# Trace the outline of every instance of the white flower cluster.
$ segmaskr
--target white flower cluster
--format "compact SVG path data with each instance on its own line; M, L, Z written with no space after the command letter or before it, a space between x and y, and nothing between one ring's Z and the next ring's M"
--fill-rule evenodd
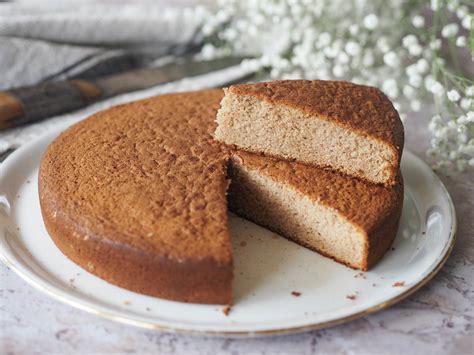
M441 168L454 164L461 170L474 163L474 112L473 81L450 71L445 59L439 56L444 45L452 48L466 47L474 19L467 6L461 5L459 0L432 0L431 3L396 1L385 2L362 0L354 1L312 0L247 0L239 2L220 1L217 12L213 13L199 9L205 21L202 32L206 39L201 55L207 59L230 54L248 55L254 58L247 60L242 64L254 70L266 70L271 78L280 79L309 78L326 79L342 79L379 87L390 97L403 120L407 112L420 110L428 97L434 97L440 109L440 114L432 118L429 128L433 134L432 145L429 153L437 162L436 167ZM427 22L421 14L426 6L435 11L433 23L441 23L448 11L458 19L450 23L443 23L438 30L425 27Z

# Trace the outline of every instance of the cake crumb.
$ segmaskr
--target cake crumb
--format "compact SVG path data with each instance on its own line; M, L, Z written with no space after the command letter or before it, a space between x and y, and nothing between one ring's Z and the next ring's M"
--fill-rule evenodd
M146 307L146 311L148 311L148 312L152 310L150 309L152 308Z
M72 285L73 284L75 280L74 278L70 278L69 281Z
M393 287L402 287L406 284L405 283L404 281L399 281L395 282L392 286Z
M241 243L240 241L240 246L243 247L244 247L248 244L244 241L242 241Z
M232 158L232 160L239 164L243 164L243 160L241 156L237 155L233 155Z
M90 260L87 264L87 268L91 271L95 270L94 269L94 265Z
M230 305L226 305L222 310L223 314L226 316L228 316L231 310L231 306Z
M351 295L347 295L346 298L352 300L354 300L358 297L354 294L349 294Z
M297 297L301 296L301 292L293 291L292 290L291 294L296 297Z
M126 305L130 305L130 301L126 300L122 302L124 303L122 304Z
M358 274L354 275L354 278L359 278L366 279L366 275L365 277L364 273L360 272Z
M377 285L378 284L374 283L373 282L372 287L376 287Z

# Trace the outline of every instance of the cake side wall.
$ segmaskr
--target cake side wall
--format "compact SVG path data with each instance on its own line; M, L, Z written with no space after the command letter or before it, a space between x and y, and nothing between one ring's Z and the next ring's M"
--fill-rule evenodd
M39 194L41 211L46 228L53 241L63 254L87 271L117 286L136 292L148 295L182 302L216 304L231 304L232 297L233 263L231 259L228 263L217 262L209 257L200 260L194 259L177 260L168 258L164 255L150 254L125 245L108 240L95 232L87 229L83 223L78 223L72 218L78 211L60 210L57 197L49 192L48 179L43 176L48 168L47 158L43 158L40 168L39 179Z
M397 235L400 220L403 206L404 194L404 188L403 179L401 173L397 178L396 195L396 205L378 227L369 234L368 239L369 240L367 254L367 263L363 269L367 270L371 268L382 258L392 245Z

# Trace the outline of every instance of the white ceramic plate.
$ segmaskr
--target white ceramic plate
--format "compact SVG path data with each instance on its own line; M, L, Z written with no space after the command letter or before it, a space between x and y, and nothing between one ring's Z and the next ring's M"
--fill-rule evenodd
M162 330L225 335L229 336L286 333L326 327L354 319L391 305L409 295L432 278L445 262L454 244L456 224L455 213L450 197L441 182L423 162L408 151L404 152L402 166L405 183L405 200L399 231L393 248L372 271L361 274L286 240L269 231L231 214L230 225L234 248L235 263L234 304L228 316L224 315L222 306L188 304L163 300L134 293L112 285L90 274L69 260L59 251L46 232L40 213L37 189L38 164L46 147L60 131L56 130L21 148L10 156L1 167L0 206L0 253L4 263L33 286L68 304L105 317L133 325ZM396 288L395 283L404 283ZM292 292L301 293L297 297Z

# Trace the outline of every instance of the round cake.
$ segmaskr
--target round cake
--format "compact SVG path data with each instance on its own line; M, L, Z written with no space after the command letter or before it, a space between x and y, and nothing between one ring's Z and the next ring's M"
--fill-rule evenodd
M50 144L42 160L39 173L39 189L41 209L46 228L58 248L73 261L92 273L113 284L140 293L178 301L201 303L230 304L232 299L233 259L227 220L227 204L240 215L276 231L286 237L349 266L366 270L381 258L395 237L403 200L403 188L400 176L394 186L377 185L319 168L231 149L213 140L216 113L223 95L223 90L205 91L165 95L115 107L96 114L66 130Z

